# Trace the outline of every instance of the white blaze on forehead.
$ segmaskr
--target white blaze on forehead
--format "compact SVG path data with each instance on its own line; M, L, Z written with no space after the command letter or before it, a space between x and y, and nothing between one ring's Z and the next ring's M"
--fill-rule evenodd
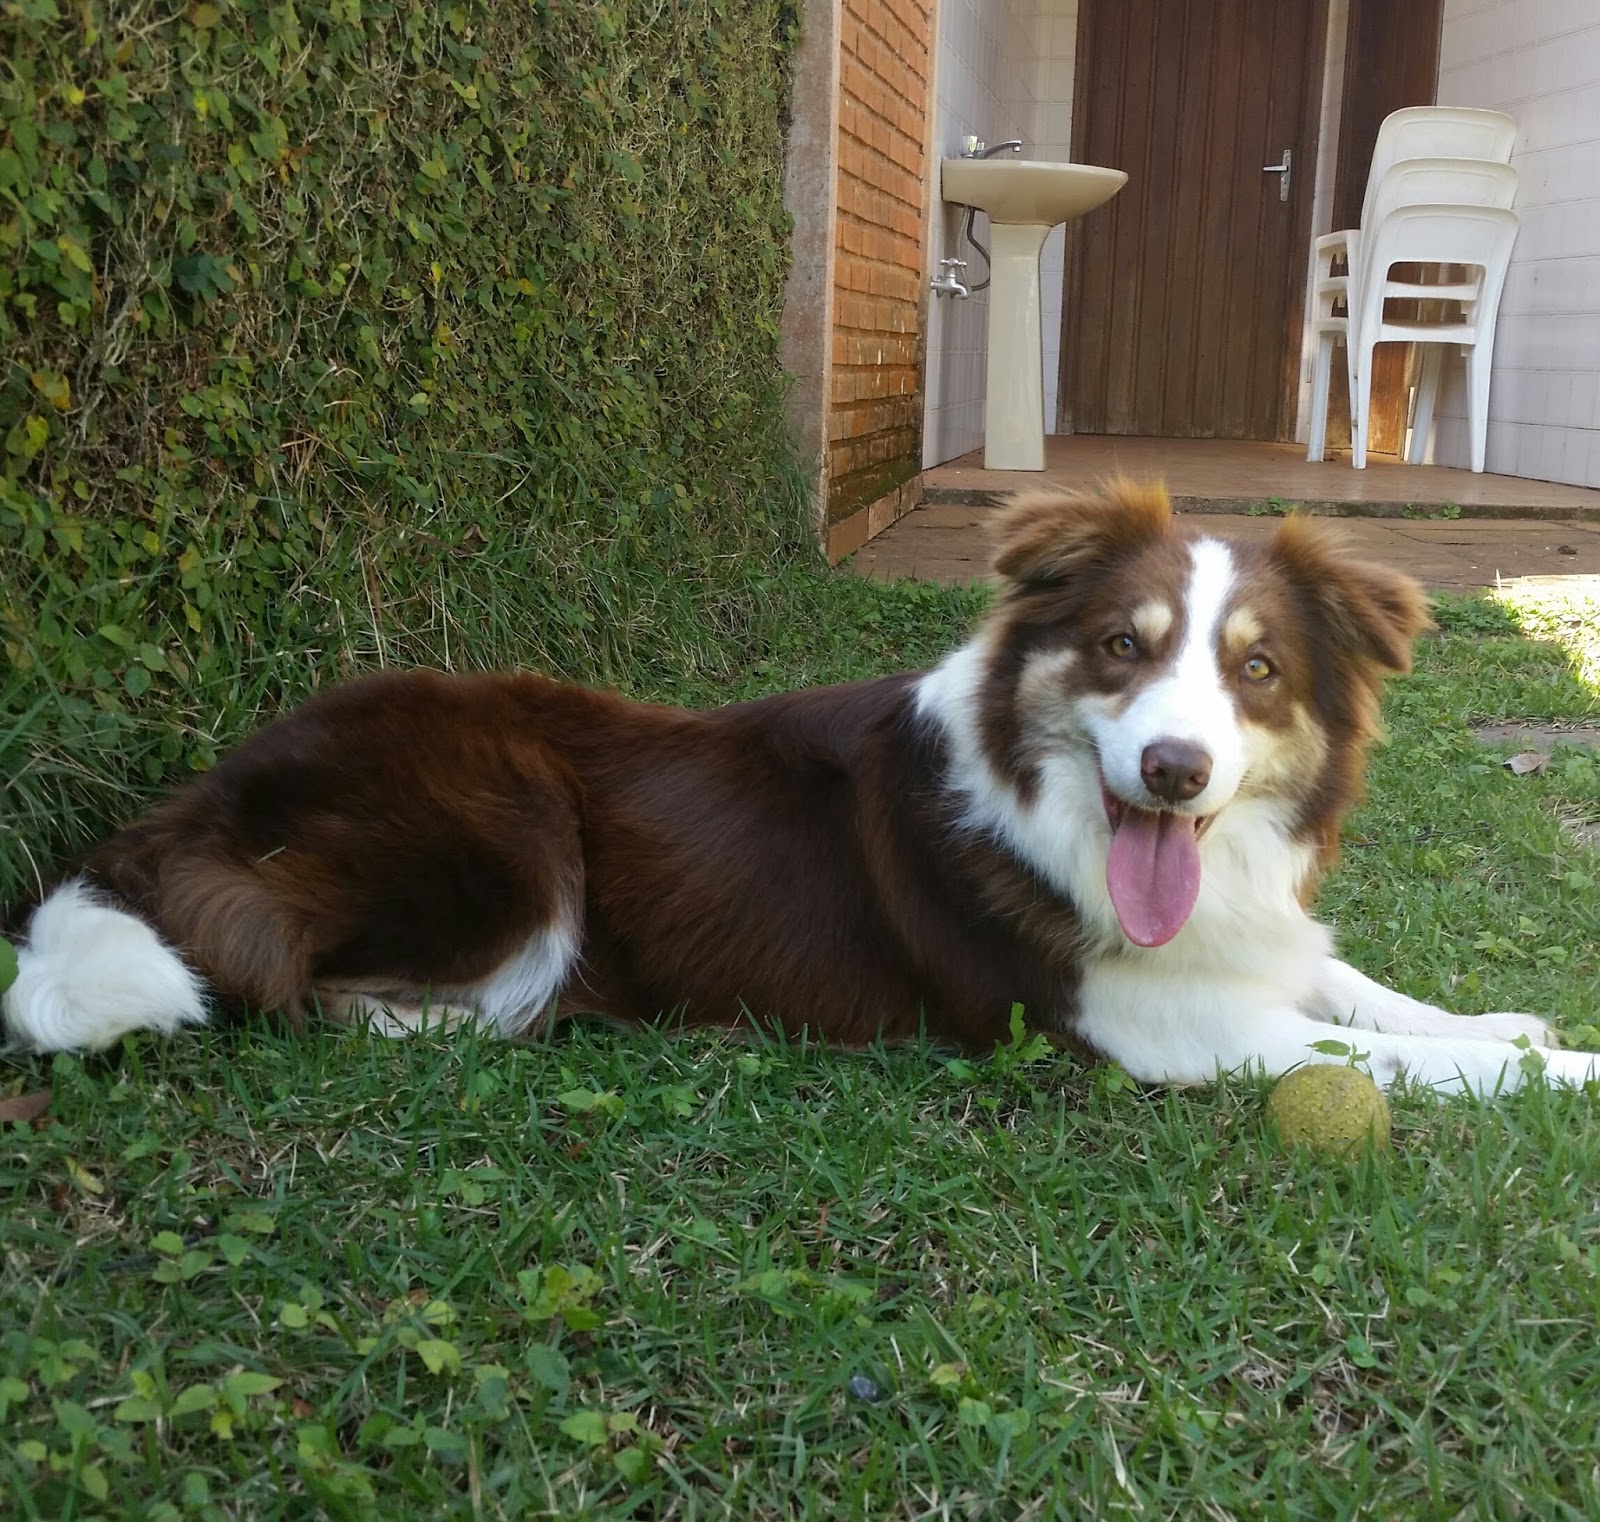
M1136 607L1130 615L1134 630L1145 644L1157 644L1170 629L1174 620L1174 612L1170 605L1158 599L1150 599Z
M1235 568L1231 552L1225 543L1202 538L1190 547L1191 571L1184 599L1187 622L1186 638L1179 663L1203 659L1215 668L1216 632L1235 582Z
M1217 645L1236 579L1234 560L1227 544L1203 538L1189 545L1190 567L1182 602L1184 635L1180 646L1162 665L1162 670L1120 714L1112 715L1097 705L1083 715L1099 750L1102 769L1110 789L1125 802L1153 804L1140 775L1145 748L1158 740L1175 740L1198 745L1212 760L1210 783L1185 811L1204 815L1215 811L1231 799L1247 767L1246 739L1229 687L1218 666Z

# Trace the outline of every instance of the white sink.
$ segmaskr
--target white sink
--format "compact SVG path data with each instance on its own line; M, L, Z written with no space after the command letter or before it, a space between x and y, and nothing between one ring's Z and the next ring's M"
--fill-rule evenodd
M1096 166L1001 159L946 158L941 161L941 197L945 202L975 207L989 214L991 222L991 279L985 415L985 468L1041 471L1044 466L1042 347L1039 253L1050 228L1097 208L1123 187L1128 177L1123 171Z
M1127 182L1126 172L1097 166L1004 159L943 158L941 199L982 209L997 224L1052 226L1080 216L1105 202Z

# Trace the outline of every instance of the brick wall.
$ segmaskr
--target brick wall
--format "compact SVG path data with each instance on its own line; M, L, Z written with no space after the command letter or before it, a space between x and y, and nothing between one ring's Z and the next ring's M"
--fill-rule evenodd
M835 524L891 493L921 469L922 343L927 291L924 250L924 215L933 0L843 0L840 22L840 67L831 388L828 406L827 521Z

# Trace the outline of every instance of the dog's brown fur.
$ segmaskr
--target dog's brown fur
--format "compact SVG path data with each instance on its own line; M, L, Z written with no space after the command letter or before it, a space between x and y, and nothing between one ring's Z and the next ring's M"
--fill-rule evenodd
M956 829L941 736L917 717L912 675L793 693L701 714L649 706L532 676L392 672L366 677L313 698L242 745L213 771L88 853L81 868L157 930L226 1000L301 1015L323 988L366 988L411 999L479 983L550 926L571 925L581 948L556 1007L634 1020L680 1010L692 1022L736 1023L744 1014L848 1043L917 1032L981 1047L1002 1036L1014 1001L1047 1027L1070 1032L1079 951L1075 908L995 842ZM1264 545L1235 545L1250 602L1286 649L1286 679L1262 724L1306 714L1321 740L1284 786L1297 801L1296 835L1331 856L1340 818L1356 798L1382 674L1407 667L1411 639L1426 621L1420 592L1403 576L1338 559L1316 525L1289 521ZM1084 666L1099 660L1103 634L1177 563L1170 550L1194 530L1172 517L1159 490L1116 486L1100 497L1025 500L1002 518L980 730L991 765L1025 798L1034 783L1022 682L1040 652L1069 651Z

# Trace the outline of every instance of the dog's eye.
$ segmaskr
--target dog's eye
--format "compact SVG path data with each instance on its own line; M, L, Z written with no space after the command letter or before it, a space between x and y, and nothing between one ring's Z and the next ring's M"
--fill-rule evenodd
M1109 654L1119 659L1128 660L1136 658L1139 653L1138 643L1132 635L1124 632L1116 635L1106 641L1105 647Z
M1246 660L1243 667L1243 674L1249 680L1255 682L1263 681L1274 675L1274 669L1270 662L1260 655L1255 655Z

